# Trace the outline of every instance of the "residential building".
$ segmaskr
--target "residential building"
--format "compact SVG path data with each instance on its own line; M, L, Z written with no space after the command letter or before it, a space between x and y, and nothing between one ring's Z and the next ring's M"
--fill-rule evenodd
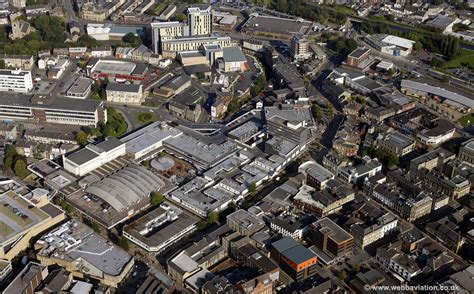
M347 255L351 253L354 241L354 237L327 217L314 222L309 229L309 238L313 244L315 244L320 250L334 258L339 258Z
M2 209L2 214L5 219L1 224L3 231L7 233L1 235L0 242L0 259L4 259L10 261L22 251L28 248L32 239L36 237L42 232L53 227L65 219L65 215L63 211L48 201L48 191L39 188L31 190L10 179L5 179L0 182L0 201Z
M376 259L383 267L388 269L394 272L403 278L404 280L409 281L421 272L421 270L414 258L411 258L399 250L395 249L387 248L377 248Z
M74 276L82 279L91 278L100 281L100 283L116 288L123 279L128 275L134 264L134 260L132 256L124 250L105 239L83 223L79 223L74 220L70 220L54 230L46 234L34 244L37 251L37 258L41 264L45 266L54 265L62 266Z
M288 276L295 281L300 281L316 274L316 269L317 258L314 252L305 247L290 237L285 237L277 241L276 241L271 244L271 256Z
M309 48L309 42L305 37L298 35L296 35L292 37L290 45L292 55L295 60L303 60L308 59L311 55Z
M66 171L78 176L83 176L101 166L121 156L125 155L126 151L124 143L115 138L109 138L104 141L95 145L91 144L86 145L83 149L66 156L63 156L63 165Z
M107 101L118 103L133 104L141 104L143 97L143 85L128 84L112 83L108 83L106 89Z
M7 92L20 92L27 93L33 89L33 81L31 71L27 70L0 70L0 91Z
M34 67L34 60L33 55L9 55L3 54L5 55L0 55L0 60L3 60L5 63L5 67L13 69L17 69L30 70Z

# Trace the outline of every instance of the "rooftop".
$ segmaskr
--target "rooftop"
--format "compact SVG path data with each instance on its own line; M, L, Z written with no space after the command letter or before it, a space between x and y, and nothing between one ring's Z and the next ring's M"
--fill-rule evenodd
M339 244L347 241L353 239L353 237L330 219L326 217L326 218L321 219L312 224L312 227L317 230L319 230L322 234L326 235L326 234L337 243Z
M120 275L129 262L132 262L132 256L122 249L94 232L91 228L81 223L71 220L49 233L43 236L35 245L43 246L38 253L39 255L62 260L66 262L79 262L78 271L85 273L91 272L94 273L97 268L101 273L97 276L101 276L104 274L112 276L116 276Z

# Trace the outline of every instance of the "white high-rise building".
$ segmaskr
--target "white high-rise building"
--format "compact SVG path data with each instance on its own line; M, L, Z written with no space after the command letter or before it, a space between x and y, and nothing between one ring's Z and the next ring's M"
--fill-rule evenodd
M203 10L197 7L190 7L187 11L187 23L183 23L175 21L173 22L161 22L151 23L152 33L152 45L154 53L160 53L164 50L162 47L164 41L176 39L182 37L208 36L212 34L212 16L211 5L208 9Z
M207 10L202 10L197 7L191 7L187 9L189 31L191 36L208 35L212 34L212 20L211 5Z
M33 82L32 78L31 71L23 70L0 70L0 91L7 92L29 92L33 87Z

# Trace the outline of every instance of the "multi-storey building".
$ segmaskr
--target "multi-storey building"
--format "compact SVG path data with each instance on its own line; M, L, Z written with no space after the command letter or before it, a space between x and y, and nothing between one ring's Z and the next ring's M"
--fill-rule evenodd
M317 269L316 267L317 259L317 255L290 237L284 237L284 238L272 243L271 256L285 273L295 281L300 281L315 274Z
M324 218L317 221L310 226L309 231L310 238L313 243L320 249L324 252L331 255L336 258L349 254L352 250L354 239L352 235L348 233L334 222L328 218Z
M241 209L227 216L227 223L229 227L240 234L249 236L262 229L266 226L264 222L245 210Z
M366 223L358 223L351 226L350 231L355 239L355 244L363 249L366 246L376 241L381 239L389 234L394 231L397 227L397 219L391 213L387 213L376 219L374 223L370 222Z
M212 24L211 5L207 9L203 10L197 7L191 7L187 9L188 19L189 35L193 36L206 35L210 35L212 32Z
M0 91L7 92L24 92L22 93L29 92L33 87L33 82L32 78L31 71L23 70L0 70Z
M291 42L291 52L295 60L304 60L310 57L311 56L309 48L309 42L305 37L298 35L296 35L292 37Z
M106 90L107 100L108 101L119 103L134 104L141 104L143 97L142 85L129 84L109 83Z
M74 103L71 103L71 99L51 96L27 95L17 95L6 93L0 96L0 118L4 118L16 121L22 121L27 120L41 123L64 124L91 126L96 126L100 123L107 123L107 110L105 109L103 101L96 101L87 99L79 100L74 100Z

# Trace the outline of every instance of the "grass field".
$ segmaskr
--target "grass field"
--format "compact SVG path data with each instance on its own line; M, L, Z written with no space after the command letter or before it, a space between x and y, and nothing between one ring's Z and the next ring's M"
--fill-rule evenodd
M472 113L463 117L458 120L460 124L464 127L468 126L469 125L474 125L474 114Z
M137 120L144 124L153 123L151 122L156 122L158 119L157 115L153 112L142 112L137 114Z
M468 66L474 68L474 51L466 49L462 49L460 53L457 57L450 61L446 63L443 67L446 68L452 68Z
M8 236L9 235L15 231L9 226L5 223L1 221L0 222L0 238L4 238Z
M156 15L160 15L164 10L167 6L167 4L162 2L163 3L161 3L156 6L155 6L154 10L154 14Z

